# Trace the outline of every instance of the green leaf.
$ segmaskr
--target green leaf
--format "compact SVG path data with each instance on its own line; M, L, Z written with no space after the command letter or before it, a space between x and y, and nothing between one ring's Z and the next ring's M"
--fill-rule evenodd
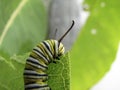
M46 16L46 11L41 1L42 0L15 0L9 1L5 0L1 0L0 3L0 55L3 57L8 58L14 54L22 54L30 51L32 47L45 38L47 25L46 19L47 15Z
M21 0L11 0L10 2L6 0L0 0L1 4L0 2L0 36L1 34L2 33L4 28L6 25L6 24L11 16L13 12L17 7L19 4Z
M70 74L69 59L69 54L68 53L60 59L61 60L56 63L58 64L51 63L48 68L49 68L47 72L48 72L48 77L49 77L48 81L48 85L50 86L52 90L70 90Z
M119 23L120 23L119 19L120 19L119 5L120 1L115 1L115 2L111 0L112 1L104 0L105 1L97 0L86 0L86 4L87 2L90 8L90 15L88 20L86 24L81 32L79 37L78 37L77 41L74 46L71 52L71 59L72 67L71 66L72 73L72 90L89 90L89 88L90 88L103 77L108 70L109 70L112 63L115 59L116 54L118 46L118 43L120 39L120 27Z
M0 57L0 69L1 67L0 76L0 90L24 90L23 77L23 73L25 61L28 56L28 54L24 54L26 55L18 56L14 56L10 58L11 62L5 62L8 60L2 59Z

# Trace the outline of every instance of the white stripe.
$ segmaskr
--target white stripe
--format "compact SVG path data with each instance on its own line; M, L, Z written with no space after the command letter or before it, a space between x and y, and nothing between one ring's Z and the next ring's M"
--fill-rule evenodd
M44 84L42 85L38 84L34 83L36 84L31 84L25 85L25 88L28 88L38 86L46 86L48 84Z
M12 14L9 19L7 23L4 28L0 38L0 47L2 43L4 38L8 31L10 27L19 13L25 4L26 4L27 0L22 0L18 6Z
M40 56L40 57L48 63L49 63L47 59L38 52L37 51L33 50L33 52ZM37 49L39 52L40 48L39 50ZM44 54L43 53L43 55L44 55Z
M43 42L47 42L46 43L49 47L50 50L52 50L49 43L46 41Z
M51 60L53 57L49 50L48 50L44 44L44 43L41 44L45 47L43 48L48 52L46 53L50 56ZM46 43L46 42L45 41L45 43ZM50 60L50 59L49 58L49 60Z
M47 73L42 72L44 73L39 73L35 71L31 70L26 70L23 72L33 74L43 74L41 75L45 74Z
M44 55L44 54L40 48L36 46L34 49L38 50L40 52Z
M45 75L45 73L39 73L35 71L31 70L26 70L25 69L24 74L28 74L29 75L24 75L25 77L34 78L38 78L47 79L49 77L47 76L42 76L30 75L31 74Z
M36 59L32 57L27 58L31 61L35 62L39 64L41 63Z
M27 61L26 63L34 66L41 69L46 70L47 66L43 67L44 66L39 66L42 64L38 65L37 64ZM38 61L35 59L30 57L29 59L28 57L28 60L33 61ZM45 69L45 67L46 67L46 68Z
M44 70L46 70L46 68L44 68L31 62L25 62L30 65L38 68Z
M41 85L34 83L36 84L31 84L25 85L25 89L26 88L37 86L39 86Z
M52 59L54 54L50 45L47 41L45 41L47 45L48 45L52 55ZM50 41L51 43L51 40ZM52 46L53 48L53 45Z
M24 75L24 77L34 79L40 79L44 80L48 79L48 76L38 76L28 75Z
M58 54L58 41L55 40L55 47L56 57Z

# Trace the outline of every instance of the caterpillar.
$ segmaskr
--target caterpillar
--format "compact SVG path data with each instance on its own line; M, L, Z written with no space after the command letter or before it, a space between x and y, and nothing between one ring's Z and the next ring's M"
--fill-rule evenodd
M67 31L59 40L55 40L51 39L52 40L46 40L40 43L34 48L33 49L28 58L26 61L24 72L24 84L25 90L50 90L52 89L48 86L47 82L48 78L48 74L46 72L47 68L48 70L48 65L51 63L56 63L56 60L59 60L60 56L62 56L63 55L65 50L63 44L61 42L63 39L68 33L72 28L74 25L74 21L72 21L72 25L71 26Z

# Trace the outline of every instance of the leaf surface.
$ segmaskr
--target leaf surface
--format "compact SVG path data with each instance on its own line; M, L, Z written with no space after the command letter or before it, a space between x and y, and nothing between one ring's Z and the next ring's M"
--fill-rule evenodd
M48 84L51 88L53 90L70 90L70 72L69 61L70 63L69 58L69 54L68 53L64 55L66 56L64 56L60 59L61 60L56 63L58 64L51 63L48 68L49 68L48 71L49 80L48 78Z
M30 51L32 47L45 38L47 25L46 20L46 12L44 7L41 1L42 0L23 0L19 1L19 3L15 0L14 0L15 2L14 4L12 3L9 3L10 4L9 7L10 8L13 8L13 6L14 5L17 5L15 6L14 7L15 8L10 11L10 9L8 9L8 11L6 9L4 5L4 4L9 2L7 1L2 0L1 3L0 9L1 13L6 11L6 12L10 12L12 13L6 13L0 14L1 15L0 17L4 19L1 20L6 23L0 26L1 30L0 39L0 55L3 57L9 57L15 54L22 54ZM10 18L4 20L5 17L6 19L6 16ZM13 0L11 1L13 2ZM9 14L11 15L8 15Z
M120 18L119 6L118 4L120 1L117 0L116 2L112 1L104 0L105 1L97 0L86 0L85 3L89 5L90 15L86 24L81 32L79 37L78 37L77 41L74 46L71 52L72 74L72 90L88 90L105 75L105 73L109 70L112 63L115 59L116 53L118 48L118 44L120 39L120 31L119 18Z

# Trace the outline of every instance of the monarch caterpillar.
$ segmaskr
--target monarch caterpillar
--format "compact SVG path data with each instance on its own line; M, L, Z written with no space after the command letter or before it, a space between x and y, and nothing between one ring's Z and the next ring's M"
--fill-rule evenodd
M65 50L64 51L64 47L62 43L61 42L63 39L72 28L74 24L74 21L72 21L72 25L71 26L63 36L58 40L46 40L40 43L34 48L33 49L31 53L30 54L30 55L26 61L26 63L24 73L24 82L25 90L50 90L52 89L48 86L47 82L48 76L46 72L46 71L48 68L48 64L52 63L56 63L56 60L59 60L59 57L63 55Z

